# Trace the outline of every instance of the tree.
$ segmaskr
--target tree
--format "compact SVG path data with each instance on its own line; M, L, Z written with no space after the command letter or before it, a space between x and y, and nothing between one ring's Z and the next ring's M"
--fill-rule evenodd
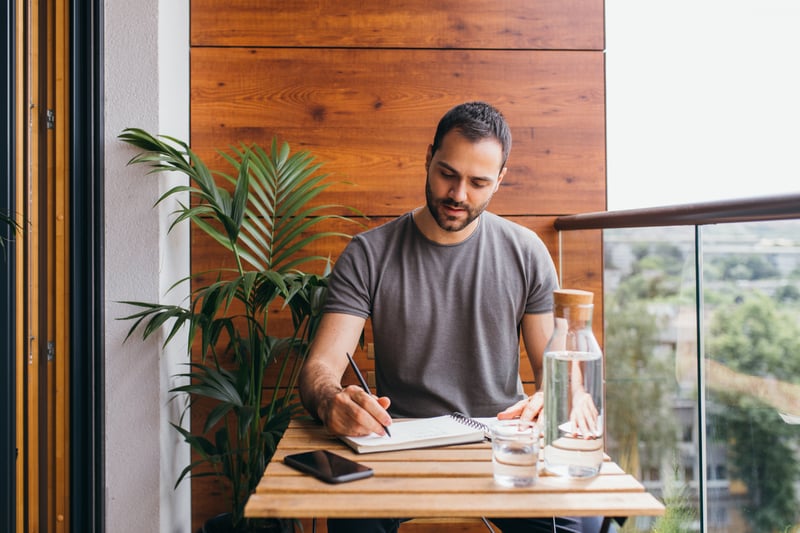
M677 279L683 256L677 248L661 246L658 254L652 254L650 246L638 245L634 253L638 259L632 266L631 274L623 279L613 294L607 294L605 298L605 340L607 424L615 458L626 471L641 476L642 465L659 468L676 455L677 427L672 410L672 401L678 389L670 359L667 354L659 356L659 319L648 307L653 298L666 298L675 297L679 283ZM640 451L645 453L646 457L640 457Z
M618 447L616 459L627 472L640 472L639 449L652 450L659 449L659 453L668 454L674 450L677 431L671 411L671 399L675 390L674 372L664 359L653 356L657 343L658 324L655 317L649 314L643 302L629 302L623 305L613 296L606 300L606 327L605 338L607 415L609 428ZM658 464L656 457L649 457L647 463Z
M623 277L613 292L605 294L605 310L606 412L609 440L609 451L624 470L641 478L643 469L657 469L664 475L667 516L657 522L657 532L686 531L695 517L695 512L681 480L670 481L682 469L677 448L678 423L673 410L678 388L675 376L673 348L660 342L659 333L665 326L651 304L663 302L679 305L682 273L686 262L685 253L674 242L636 242L631 250L635 259L627 276ZM636 531L635 521L628 521L622 531Z
M775 278L780 276L780 272L775 265L762 255L725 255L713 261L708 270L709 277L712 279L735 280L748 280L752 281L757 280Z

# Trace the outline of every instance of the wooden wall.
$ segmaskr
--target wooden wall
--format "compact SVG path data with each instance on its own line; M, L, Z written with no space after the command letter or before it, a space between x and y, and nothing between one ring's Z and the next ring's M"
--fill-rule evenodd
M440 116L455 104L471 100L486 100L501 109L510 124L513 138L508 175L488 208L540 233L558 265L559 251L570 266L562 268L563 285L593 290L601 307L602 285L600 234L566 235L561 245L552 224L555 216L605 209L605 126L603 0L545 0L534 2L475 0L388 0L381 2L350 0L295 0L288 2L265 0L191 0L191 145L216 168L226 168L215 152L242 141L267 146L275 135L295 148L313 150L336 181L352 182L332 187L324 202L354 206L369 216L370 228L424 203L424 157ZM194 528L221 509L214 483L201 478L193 483ZM201 271L218 264L207 242L193 235L192 271ZM345 241L331 241L324 252L336 259ZM367 370L373 368L365 353L356 355ZM533 378L526 368L526 381Z

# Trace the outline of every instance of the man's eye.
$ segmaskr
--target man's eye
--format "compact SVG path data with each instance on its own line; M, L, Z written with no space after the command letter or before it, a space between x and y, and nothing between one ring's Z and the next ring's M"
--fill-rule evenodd
M473 186L477 188L481 188L485 187L489 185L489 182L488 182L484 180L476 180L472 182Z

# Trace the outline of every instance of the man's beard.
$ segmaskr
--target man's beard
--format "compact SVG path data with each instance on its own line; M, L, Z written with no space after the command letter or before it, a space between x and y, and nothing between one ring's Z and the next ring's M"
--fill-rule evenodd
M462 230L479 217L489 204L491 197L483 204L475 208L473 208L464 203L456 202L448 198L438 200L434 198L428 180L426 180L426 204L430 213L440 228L449 232L457 232ZM466 218L462 220L454 217L449 216L440 211L440 206L448 206L465 210Z

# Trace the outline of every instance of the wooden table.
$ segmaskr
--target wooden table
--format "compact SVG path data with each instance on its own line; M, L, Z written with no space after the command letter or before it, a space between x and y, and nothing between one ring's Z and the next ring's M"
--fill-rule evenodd
M665 509L662 503L645 491L643 485L610 460L605 460L599 476L586 480L565 479L541 473L535 485L529 488L505 488L494 484L492 476L491 449L489 443L357 455L314 422L292 421L256 490L247 503L245 513L247 517L303 518L326 517L402 517L417 518L440 517L521 517L588 516L622 517L663 515ZM372 467L375 473L373 477L343 484L327 484L284 465L281 459L288 454L315 449L327 449Z

